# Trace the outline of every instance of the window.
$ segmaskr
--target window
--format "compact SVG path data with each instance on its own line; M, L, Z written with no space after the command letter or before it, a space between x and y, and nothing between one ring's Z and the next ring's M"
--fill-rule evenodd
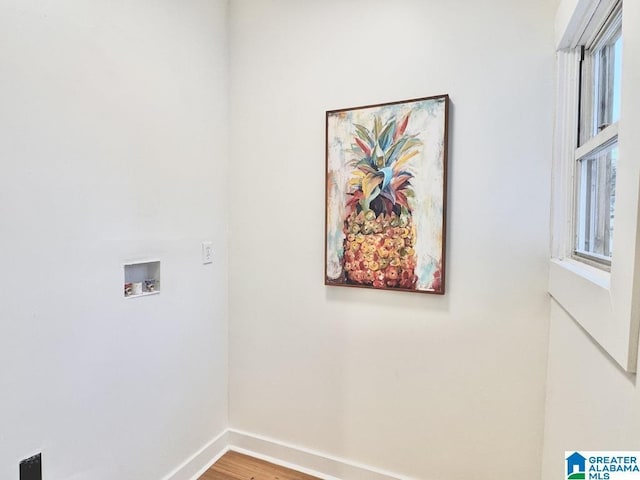
M577 204L577 225L575 254L580 257L586 258L606 265L610 264L613 248L613 230L615 210L615 187L617 152L617 142L613 141L579 159L576 176L578 185Z
M575 151L576 206L574 255L580 259L585 259L597 265L610 266L613 250L613 233L615 214L615 191L618 150L618 123L620 115L622 39L622 9L619 3L608 16L602 25L598 25L595 35L585 46L580 46L579 98L578 145Z
M640 14L640 2L622 2L618 0L561 0L556 19L556 41L558 68L552 186L552 249L549 267L549 294L626 372L637 372L640 323L640 158L637 154L640 148L640 89L633 88L640 66L640 36L634 34Z

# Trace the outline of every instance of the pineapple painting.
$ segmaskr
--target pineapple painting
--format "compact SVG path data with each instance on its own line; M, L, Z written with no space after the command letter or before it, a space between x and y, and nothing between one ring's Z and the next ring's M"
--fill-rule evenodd
M325 283L329 285L354 286L444 294L444 263L447 123L448 96L421 99L327 112L327 153Z

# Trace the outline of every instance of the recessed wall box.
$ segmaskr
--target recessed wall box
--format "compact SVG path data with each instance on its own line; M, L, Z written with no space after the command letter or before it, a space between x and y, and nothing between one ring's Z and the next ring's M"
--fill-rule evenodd
M124 291L123 293L125 298L131 298L157 294L160 293L160 261L156 260L131 262L124 264Z

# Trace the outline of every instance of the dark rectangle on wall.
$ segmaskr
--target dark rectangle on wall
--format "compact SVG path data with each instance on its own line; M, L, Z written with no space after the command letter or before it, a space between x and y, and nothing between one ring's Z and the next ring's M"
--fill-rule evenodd
M20 462L20 473L19 480L42 480L42 466L41 453L35 455Z

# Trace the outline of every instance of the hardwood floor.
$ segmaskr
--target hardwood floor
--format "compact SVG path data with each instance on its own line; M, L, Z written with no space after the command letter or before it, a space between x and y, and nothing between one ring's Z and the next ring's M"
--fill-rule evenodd
M199 480L321 480L316 477L308 475L239 453L231 451L229 451L218 460Z

